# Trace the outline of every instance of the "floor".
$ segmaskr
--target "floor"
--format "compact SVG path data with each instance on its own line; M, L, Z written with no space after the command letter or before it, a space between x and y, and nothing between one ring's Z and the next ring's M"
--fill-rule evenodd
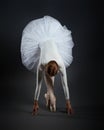
M10 103L7 105L1 106L0 116L1 118L0 127L1 125L2 130L8 130L6 129L15 130L43 130L41 129L48 130L52 129L56 130L61 129L59 130L64 130L68 129L73 130L93 130L97 129L98 130L103 127L104 127L103 120L104 119L103 117L104 113L103 108L97 107L74 107L74 114L69 116L66 113L64 108L57 108L57 111L55 112L51 112L46 109L44 105L40 104L40 107L39 112L37 116L32 116L32 104L22 104Z
M30 87L28 86L33 86L34 82L34 76L29 74L25 73L25 77L22 73L18 74L17 73L12 76L13 77L8 76L8 79L4 78L2 81L1 89L2 89L0 96L1 96L0 113L0 130L9 130L7 129L14 130L53 130L51 129L58 130L96 130L101 130L102 127L104 127L104 122L103 124L104 118L104 107L95 105L95 106L90 105L84 106L79 105L73 106L74 112L74 114L69 116L66 113L64 105L62 105L64 101L63 98L64 99L63 91L59 90L62 87L58 87L58 92L60 91L60 93L58 93L57 99L57 111L55 112L50 112L50 111L46 109L45 104L43 98L40 98L43 100L39 100L39 104L40 108L37 116L32 116L32 111L33 103L31 102L33 97L34 91L34 87ZM42 97L42 96L44 92L44 85L42 88L42 92L40 96ZM56 86L60 85L59 82ZM85 99L83 96L83 100ZM61 103L60 100L60 98L61 99Z

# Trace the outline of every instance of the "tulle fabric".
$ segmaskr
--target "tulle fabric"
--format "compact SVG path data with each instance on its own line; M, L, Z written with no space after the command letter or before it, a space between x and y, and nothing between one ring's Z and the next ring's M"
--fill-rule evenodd
M37 65L39 61L41 50L40 51L40 46L43 46L45 41L51 40L51 38L53 42L54 41L58 49L58 51L65 65L65 67L68 67L71 63L73 59L72 53L72 49L74 44L72 38L70 29L69 31L66 26L62 26L59 21L53 18L54 17L46 16L42 17L44 18L37 19L32 21L24 28L22 36L21 45L21 54L22 62L26 68L30 70L35 68Z

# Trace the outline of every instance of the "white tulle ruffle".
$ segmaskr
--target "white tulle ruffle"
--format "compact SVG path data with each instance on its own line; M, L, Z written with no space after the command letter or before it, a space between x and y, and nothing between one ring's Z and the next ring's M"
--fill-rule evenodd
M74 44L72 40L71 31L66 28L66 26L62 26L59 21L53 18L54 17L46 16L42 17L44 18L37 19L32 21L24 28L22 36L21 47L21 53L22 63L30 70L32 69L38 64L40 55L40 50L39 45L43 43L44 45L44 42L51 39L56 43L59 53L61 56L66 67L68 67L71 63L73 58L72 55L72 48Z

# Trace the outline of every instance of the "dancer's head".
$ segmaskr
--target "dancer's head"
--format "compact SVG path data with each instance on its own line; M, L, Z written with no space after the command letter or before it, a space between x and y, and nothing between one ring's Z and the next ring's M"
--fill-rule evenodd
M59 69L59 67L57 63L55 62L57 61L53 61L53 60L49 62L48 63L46 66L46 72L50 77L51 75L51 77L56 75Z

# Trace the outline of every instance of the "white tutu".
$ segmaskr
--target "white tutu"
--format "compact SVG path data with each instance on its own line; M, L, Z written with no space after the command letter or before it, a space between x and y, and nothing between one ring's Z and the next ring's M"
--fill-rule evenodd
M40 55L40 50L39 46L43 44L42 43L44 44L44 42L52 39L52 41L54 41L58 49L60 56L61 56L64 63L67 68L71 63L73 58L72 55L72 48L74 44L72 40L71 31L66 28L66 26L62 26L59 21L49 16L44 16L43 18L37 19L32 21L27 25L23 31L22 39L21 44L21 53L22 63L30 70L35 68L33 67L36 67L39 61Z

